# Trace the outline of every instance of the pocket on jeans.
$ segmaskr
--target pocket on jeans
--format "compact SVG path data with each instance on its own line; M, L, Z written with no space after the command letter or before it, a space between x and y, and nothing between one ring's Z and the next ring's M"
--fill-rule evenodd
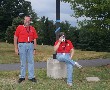
M19 54L22 53L23 47L23 46L20 42L18 45Z
M23 46L20 42L18 45L18 47L22 47Z

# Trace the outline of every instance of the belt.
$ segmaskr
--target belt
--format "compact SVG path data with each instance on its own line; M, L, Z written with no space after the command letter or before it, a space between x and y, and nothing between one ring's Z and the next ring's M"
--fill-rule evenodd
M65 52L67 53L63 52L56 52L59 54L64 54L62 53L69 54L71 53L69 52Z
M34 41L30 41L32 42L18 42L21 43L34 43Z
M71 54L69 53L58 53L56 54L61 54L65 55L66 54Z

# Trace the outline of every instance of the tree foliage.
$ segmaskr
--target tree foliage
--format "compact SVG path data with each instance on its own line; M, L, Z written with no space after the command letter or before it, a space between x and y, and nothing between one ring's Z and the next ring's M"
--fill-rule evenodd
M39 22L38 35L39 33L38 44L51 45L53 45L55 41L55 31L54 33L55 29L55 25L53 21L51 20L50 20L44 16L42 17L41 18Z
M110 6L110 0L63 0L61 1L69 2L71 4L71 8L73 9L75 14L73 16L77 18L82 17L86 18L84 19L86 20L80 21L78 22L80 27L79 40L81 42L79 42L81 46L81 48L88 50L105 51L110 51L110 8L109 10ZM85 19L88 18L90 19Z

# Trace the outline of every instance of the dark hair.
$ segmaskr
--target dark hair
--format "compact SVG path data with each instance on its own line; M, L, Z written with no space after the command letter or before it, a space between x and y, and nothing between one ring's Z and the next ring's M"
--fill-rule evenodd
M66 36L64 32L60 32L59 34L59 38L64 35L66 38Z

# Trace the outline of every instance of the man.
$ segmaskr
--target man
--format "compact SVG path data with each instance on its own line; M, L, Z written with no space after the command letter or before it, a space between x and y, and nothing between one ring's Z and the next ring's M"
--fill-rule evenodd
M62 61L60 62L65 62L67 66L67 84L70 86L72 86L72 80L73 66L75 65L80 68L83 67L77 63L79 62L77 62L73 61L72 58L74 54L74 49L73 45L70 40L66 40L66 38L64 32L60 32L59 36L59 40L56 41L54 47L54 51L58 53L57 54L56 56L57 60Z
M38 36L35 29L30 24L31 20L29 16L25 16L24 19L24 25L19 25L16 29L14 37L14 40L15 52L18 56L19 53L20 58L21 68L19 78L18 83L20 83L25 80L26 68L26 59L28 62L28 80L33 81L31 82L36 82L36 80L34 74L34 59L33 57L36 52L36 40L38 37Z

